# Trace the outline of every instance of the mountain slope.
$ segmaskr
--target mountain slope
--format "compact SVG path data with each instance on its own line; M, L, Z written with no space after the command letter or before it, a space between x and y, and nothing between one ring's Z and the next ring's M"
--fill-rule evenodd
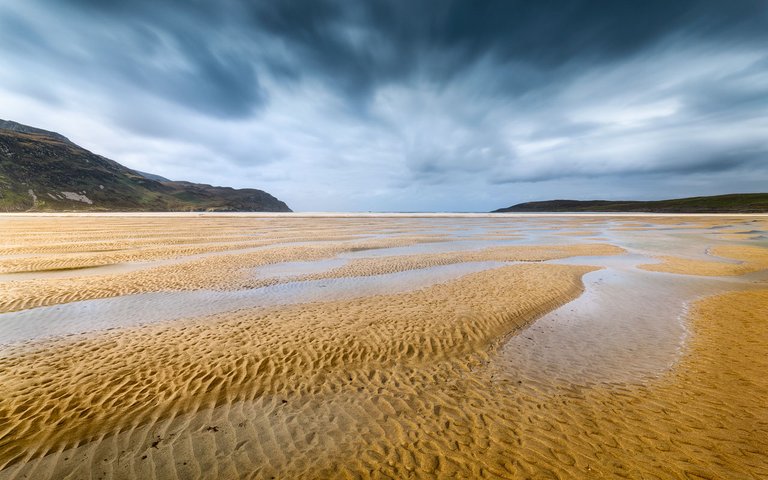
M0 121L0 211L41 211L84 210L111 211L266 211L287 212L291 211L286 204L265 192L255 189L236 189L184 182L158 181L162 177L136 172L116 162L83 149L59 134L7 121Z
M596 200L588 201L566 200L557 200L523 203L496 210L492 213L519 212L626 212L649 213L755 213L768 212L768 193L753 193L751 194L733 194L714 196L694 197L655 201L614 201Z
M41 135L66 143L72 144L72 142L66 137L58 133L45 130L21 124L13 121L9 121L0 119L0 130L5 130L18 133L37 134Z
M162 176L136 170L133 171L137 173L143 177L148 179L153 180L160 182L169 182L173 181L169 179Z

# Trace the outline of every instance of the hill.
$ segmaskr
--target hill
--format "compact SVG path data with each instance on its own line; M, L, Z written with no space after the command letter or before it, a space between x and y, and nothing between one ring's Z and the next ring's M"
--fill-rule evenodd
M759 213L768 212L768 193L752 193L750 194L734 194L674 199L654 201L617 201L595 200L586 201L572 200L557 200L522 203L505 208L496 210L492 213L519 212L517 213L530 212L619 212L628 213L632 212L641 213Z
M237 189L185 182L169 181L165 178L132 170L114 161L91 152L75 144L62 135L9 121L0 120L0 211L68 211L77 210L100 211L260 211L291 212L286 204L266 192L255 189Z

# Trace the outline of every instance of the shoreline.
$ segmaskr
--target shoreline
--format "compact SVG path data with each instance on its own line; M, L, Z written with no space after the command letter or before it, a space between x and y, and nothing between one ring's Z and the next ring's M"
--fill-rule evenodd
M527 212L505 213L475 212L429 212L411 213L389 212L98 212L75 211L71 212L0 212L0 218L25 217L69 217L76 216L111 217L235 217L272 218L501 218L514 218L591 217L603 218L608 217L627 217L631 218L656 217L720 217L749 217L764 218L768 217L768 212L764 213L661 213L631 212L547 212L531 213Z

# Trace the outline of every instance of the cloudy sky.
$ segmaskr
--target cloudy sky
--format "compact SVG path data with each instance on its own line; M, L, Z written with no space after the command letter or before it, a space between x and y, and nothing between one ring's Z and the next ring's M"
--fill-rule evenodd
M266 190L300 211L485 211L524 201L558 198L648 199L768 190L768 3L764 0L539 0L458 1L444 0L217 0L0 0L0 117L59 132L84 147L134 168L176 179Z

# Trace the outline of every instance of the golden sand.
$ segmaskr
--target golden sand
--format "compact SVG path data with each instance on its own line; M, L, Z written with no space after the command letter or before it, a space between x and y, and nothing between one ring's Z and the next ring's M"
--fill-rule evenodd
M343 243L321 242L312 245L273 247L267 247L253 252L217 255L194 259L185 258L158 266L148 265L140 270L110 275L86 276L71 278L64 282L56 278L43 278L7 282L0 294L0 312L5 312L82 300L110 297L147 292L216 289L256 288L271 283L254 279L250 272L257 267L289 260L314 260L332 257L340 253L366 249L373 249L403 246L430 240L419 237L405 238L399 237L390 239L351 241Z
M8 271L39 272L40 278L0 282L0 312L131 293L207 289L243 290L283 282L377 275L466 262L521 261L404 293L230 312L211 316L93 333L5 349L0 359L0 480L30 478L672 478L768 478L768 381L768 289L733 292L702 299L691 306L684 352L672 369L636 383L575 383L519 370L499 347L538 317L578 296L584 289L580 278L597 267L547 264L542 261L578 256L622 254L621 244L508 245L448 252L351 257L346 264L328 271L277 278L258 278L253 269L278 262L325 259L349 252L447 241L451 230L488 225L475 239L526 237L526 232L613 231L654 236L663 228L694 236L708 249L713 261L687 260L682 254L643 269L695 275L734 275L768 269L767 248L751 245L724 245L716 227L744 230L745 217L651 217L631 221L605 217L479 220L436 219L185 217L69 217L0 217L0 265ZM134 271L49 279L43 270L95 266L129 265ZM750 220L755 229L766 228L768 221Z
M623 253L623 249L615 246L603 244L583 244L581 245L553 246L523 246L497 247L474 251L444 253L356 259L341 267L335 268L321 273L291 277L285 280L311 280L327 278L352 277L378 275L459 263L492 261L507 262L513 261L520 262L538 262L579 256L602 255L617 255Z
M258 395L307 393L329 387L329 382L342 386L343 377L356 375L365 370L432 362L483 351L488 345L541 314L578 295L581 290L580 277L589 267L545 265L518 265L470 275L456 281L405 294L371 297L359 300L294 306L264 313L238 312L222 318L206 318L185 326L149 326L127 333L104 334L91 340L63 344L7 356L0 360L4 395L0 403L0 418L4 419L4 434L0 444L0 464L19 459L33 452L43 454L82 439L116 431L159 418Z
M764 478L768 473L768 379L765 374L768 363L768 290L724 294L702 300L691 309L691 339L685 356L670 375L642 386L602 385L588 388L557 384L541 390L534 379L507 379L502 368L494 368L494 358L486 369L478 369L472 377L453 382L450 390L432 389L417 394L423 409L400 418L417 419L402 424L395 438L360 448L360 460L343 463L350 472L382 470L394 478L409 476L428 478L458 473L460 477L507 478ZM443 411L438 405L460 405L462 409Z
M686 354L671 374L644 385L541 386L542 379L505 376L503 360L484 353L432 360L396 353L397 363L364 362L346 372L323 371L322 382L313 377L255 396L255 401L228 401L216 408L201 408L193 417L180 415L176 421L155 421L92 444L58 453L50 460L65 473L81 449L86 455L81 472L104 472L115 478L208 476L206 467L230 477L255 478L342 478L359 476L377 478L530 478L762 478L768 471L768 409L764 401L768 386L763 373L768 366L768 339L765 312L768 307L768 290L719 295L697 303L692 310L692 334ZM136 453L120 462L119 451ZM293 370L296 379L304 375Z
M474 252L464 252L357 260L348 265L322 274L304 275L283 279L254 279L253 271L256 267L287 261L327 259L345 252L403 246L432 241L421 237L400 237L389 239L355 241L343 243L325 242L314 245L277 247L233 255L218 255L195 260L188 260L131 272L68 279L64 282L57 278L45 278L8 282L0 293L0 313L89 299L106 298L122 295L160 291L183 291L203 289L223 290L256 288L290 281L383 274L434 266L476 261L541 261L586 254L599 255L613 255L624 251L617 247L599 244L552 247L541 246L529 247L500 247Z
M651 271L684 274L710 276L734 276L768 269L768 248L732 245L733 246L720 246L712 248L708 252L711 256L731 260L731 262L712 260L714 261L668 256L658 256L662 263L640 265L639 268Z

